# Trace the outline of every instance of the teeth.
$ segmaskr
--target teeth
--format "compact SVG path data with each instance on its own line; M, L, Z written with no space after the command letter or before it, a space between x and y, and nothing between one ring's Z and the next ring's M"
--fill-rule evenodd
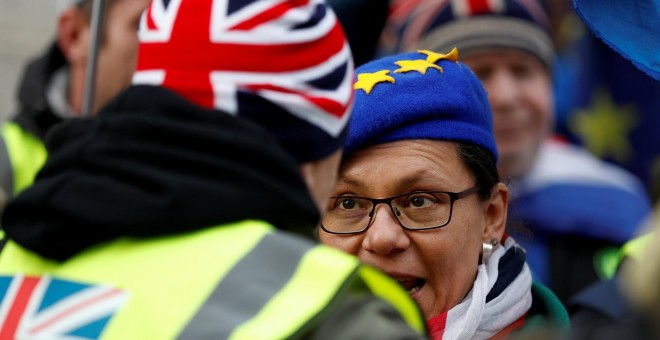
M415 293L420 290L422 285L416 280L412 279L397 279L398 283L402 285L407 291L411 295Z

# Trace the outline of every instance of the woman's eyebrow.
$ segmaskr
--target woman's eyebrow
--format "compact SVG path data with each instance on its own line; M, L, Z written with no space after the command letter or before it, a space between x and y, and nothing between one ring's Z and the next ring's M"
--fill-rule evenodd
M361 185L361 181L354 179L341 176L339 177L338 177L336 181L336 185L344 185L354 187L360 187Z
M408 187L421 184L429 184L435 186L446 187L449 183L449 179L443 176L440 176L435 172L428 170L423 170L408 175L403 177L399 179L398 184L401 187Z
M449 181L446 177L438 176L436 172L425 170L420 171L416 171L413 173L407 174L400 178L398 178L396 183L382 183L382 185L390 185L398 191L405 190L411 187L422 184L431 185L434 187L439 187L445 189L450 187L448 185ZM359 189L365 186L364 182L358 178L346 177L342 176L337 179L336 185L341 187L346 186L353 188Z

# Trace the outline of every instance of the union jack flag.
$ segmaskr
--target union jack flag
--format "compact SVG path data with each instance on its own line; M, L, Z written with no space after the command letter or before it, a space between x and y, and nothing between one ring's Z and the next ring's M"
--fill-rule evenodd
M109 320L119 308L123 306L128 296L126 292L109 286L96 286L56 279L47 276L39 277L24 276L19 274L14 276L0 276L0 294L1 298L0 313L0 339L98 339L105 328Z
M216 108L231 114L255 112L284 112L321 129L335 138L342 133L347 122L352 102L353 63L350 50L335 14L319 0L154 0L143 14L138 35L140 42L137 70L133 79L134 84L160 85L173 90L193 102L207 108Z

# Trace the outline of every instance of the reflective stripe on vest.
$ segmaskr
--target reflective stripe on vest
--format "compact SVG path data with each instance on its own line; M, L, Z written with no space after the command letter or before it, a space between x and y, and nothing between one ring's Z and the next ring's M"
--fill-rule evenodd
M644 251L650 242L652 233L647 233L647 234L639 236L626 242L624 245L619 248L612 247L599 250L594 256L594 267L600 278L605 280L614 278L622 262L626 258L631 258L637 261L641 260Z
M325 309L348 279L355 274L359 264L356 258L349 256L327 247L318 245L280 234L269 234L227 274L204 305L182 333L180 338L204 338L210 335L216 335L220 338L243 339L259 339L266 338L281 339L291 337L318 314ZM217 320L225 320L221 325Z
M622 248L619 257L619 261L623 260L625 257L629 257L637 261L641 261L645 250L651 242L653 234L653 232L650 232L643 235L637 237L626 242Z
M12 196L14 191L13 178L13 171L8 149L3 137L5 133L0 133L0 191L1 189L0 195L6 195L8 198ZM1 197L0 200L5 201Z
M47 153L43 141L23 129L14 122L5 122L1 128L0 133L5 145L7 154L11 167L6 169L11 169L13 181L11 182L13 189L5 194L11 196L15 196L23 190L32 184L37 173L46 161ZM6 171L0 169L1 176L5 176ZM6 183L0 183L4 186Z

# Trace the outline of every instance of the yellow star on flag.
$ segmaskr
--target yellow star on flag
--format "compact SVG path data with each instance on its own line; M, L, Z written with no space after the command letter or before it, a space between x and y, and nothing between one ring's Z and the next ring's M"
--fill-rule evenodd
M401 68L394 71L394 73L402 73L406 72L415 71L419 72L424 75L429 68L434 68L442 72L443 72L442 68L436 65L425 60L402 60L394 63Z
M366 73L358 74L357 78L358 78L353 87L354 90L362 89L368 95L376 84L383 82L395 83L395 79L388 75L390 71L388 70L383 70L378 72L370 73Z
M583 141L586 148L599 157L609 157L620 162L624 163L629 160L633 150L628 137L629 133L637 124L637 117L634 108L629 105L618 107L607 92L601 90L594 94L591 107L585 110L577 111L574 116L569 119L569 126L572 132L579 136Z
M456 62L458 59L458 52L457 48L454 47L448 54L442 54L427 50L417 50L418 53L421 53L426 55L427 56L426 61L433 64L440 60L448 60Z

